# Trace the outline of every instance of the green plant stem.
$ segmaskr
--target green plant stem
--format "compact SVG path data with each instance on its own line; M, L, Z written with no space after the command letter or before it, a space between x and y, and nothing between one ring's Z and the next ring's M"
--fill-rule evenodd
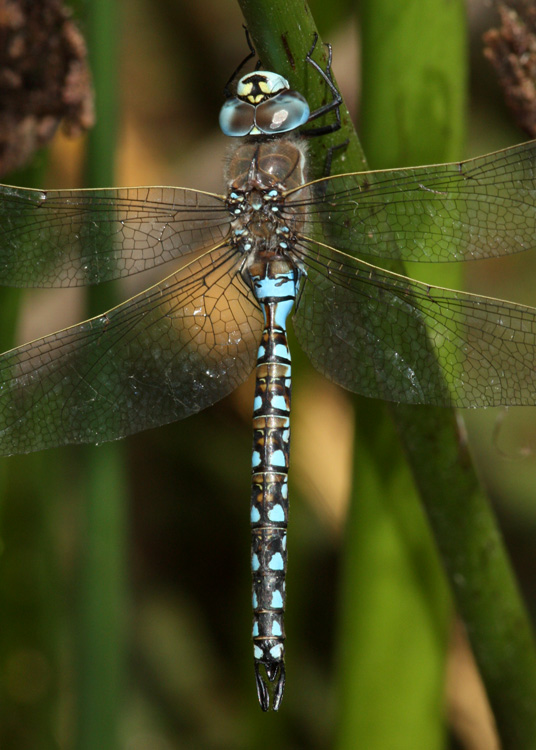
M126 580L126 496L125 448L123 444L112 443L100 448L91 446L84 447L85 497L79 594L78 667L78 708L77 747L81 750L113 750L119 746L119 722L123 694L126 651L125 619L128 598ZM96 97L97 126L89 136L85 182L90 187L113 186L117 122L117 40L120 26L117 17L117 6L114 0L93 0L87 7L87 23L90 57ZM103 289L90 289L88 302L90 315L105 311L115 303L115 293L109 285Z
M489 698L503 748L536 748L536 658L531 630L492 510L478 483L453 411L428 407L424 409L398 405L391 410L427 514L460 613L464 621ZM362 29L364 70L363 89L364 129L373 154L378 154L378 166L398 166L416 158L421 163L460 158L464 124L467 47L464 3L423 0L401 5L394 0L365 0L360 6Z
M390 406L390 411L401 440L435 538L458 609L464 621L490 701L503 747L528 749L536 747L536 655L529 623L493 515L476 479L453 412L447 409L424 407ZM304 3L287 0L239 0L251 35L264 65L285 75L293 87L303 91L315 107L317 100L308 66L301 65L315 31L313 21ZM344 171L359 171L365 162L348 119L344 114L342 132L337 133L337 143L349 138L344 164ZM318 152L318 144L310 144L314 158ZM377 3L373 2L370 13L376 12Z

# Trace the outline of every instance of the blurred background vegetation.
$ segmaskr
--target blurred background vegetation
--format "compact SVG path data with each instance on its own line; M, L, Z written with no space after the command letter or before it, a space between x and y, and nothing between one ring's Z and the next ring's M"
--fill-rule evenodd
M353 455L353 406L349 396L315 372L294 345L293 426L288 614L288 682L282 709L277 715L263 715L256 702L250 641L249 498L252 380L219 404L195 417L126 439L120 447L70 448L2 461L0 592L0 748L10 750L106 748L169 750L176 748L327 748L336 746L340 696L335 677L346 646L337 642L342 538L349 497ZM169 184L220 191L226 143L216 126L224 83L246 52L239 5L218 0L132 0L119 4L100 31L91 24L92 0L79 0L75 18L88 41L91 61L107 60L110 67L99 73L111 82L117 108L117 136L108 174L87 168L98 158L87 138L71 141L59 133L45 161L38 156L38 184L42 187L77 187L101 185ZM514 409L464 414L478 470L496 506L529 609L536 607L534 540L536 531L536 506L534 499L536 428L532 410ZM445 614L448 642L439 709L429 720L439 727L437 747L488 750L495 746L485 699L460 625ZM481 33L491 24L491 10L475 0L468 5L471 86L467 146L452 159L480 154L524 140L511 123L492 71L482 56ZM359 127L360 41L358 15L351 1L310 2L323 37L334 45L334 73ZM467 289L536 306L534 257L480 263L468 269ZM25 341L82 319L85 304L79 292L25 292L15 340ZM393 738L390 746L374 744L374 729L353 740L367 750L434 750L400 735L390 719L403 713L411 695L388 690L380 711ZM387 638L390 650L366 665L386 687L396 680L393 670L404 668L405 638L395 645ZM121 298L152 283L150 274L114 290ZM97 77L97 130L115 121L114 107L100 109ZM389 566L362 571L367 579L398 580ZM425 650L415 655L415 672L427 670ZM13 294L3 304L11 317Z

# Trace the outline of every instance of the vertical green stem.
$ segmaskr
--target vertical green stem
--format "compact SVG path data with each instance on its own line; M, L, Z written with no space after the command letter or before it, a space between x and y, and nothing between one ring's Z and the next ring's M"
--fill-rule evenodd
M398 406L391 410L427 514L460 614L464 620L491 705L503 748L536 748L536 657L531 631L492 511L474 475L463 437L459 434L454 414L447 410ZM463 133L467 82L465 12L464 3L438 0L418 0L402 5L394 0L366 0L360 5L363 37L363 131L378 167L460 159ZM460 282L442 269L438 283L449 286Z
M79 669L77 745L79 750L112 750L119 746L119 720L123 690L126 650L125 623L127 600L125 564L126 546L126 501L127 493L124 463L125 445L113 443L100 448L92 447L85 448L85 512L79 595L78 665ZM96 96L97 125L89 139L87 155L86 182L91 187L112 185L114 181L114 162L116 142L118 95L117 67L118 9L115 0L93 0L87 7L87 23L91 66ZM115 295L109 288L91 290L88 300L91 314L105 310L114 304Z
M384 419L388 411L356 398L356 440L352 507L346 531L346 560L341 643L351 643L352 659L341 658L343 708L339 746L348 748L356 737L369 748L404 750L416 747L441 748L444 743L444 684L449 605L443 577L410 474L392 427ZM360 3L362 42L362 134L367 155L374 167L390 167L446 160L460 153L465 96L464 22L460 2L440 3L430 0L401 4L386 0L367 2ZM424 409L434 425L433 410ZM451 418L445 409L439 416Z
M125 611L127 604L125 580L125 481L121 445L99 448L88 448L85 452L85 474L86 488L85 525L82 544L79 596L79 625L77 641L78 659L78 706L77 749L82 750L115 750L119 745L119 724L123 690L126 649L125 642Z
M467 91L467 48L465 12L464 4L458 0L447 3L436 0L415 0L402 4L394 0L381 0L377 3L366 0L359 5L362 48L362 97L360 134L369 163L375 169L459 160L464 140Z

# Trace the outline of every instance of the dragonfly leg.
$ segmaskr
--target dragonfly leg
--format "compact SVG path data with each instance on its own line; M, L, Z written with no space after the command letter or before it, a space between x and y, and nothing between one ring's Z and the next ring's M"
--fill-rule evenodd
M343 142L334 146L329 147L326 156L323 177L329 177L331 174L333 156L336 151L345 149L350 141L348 139ZM315 188L317 197L319 200L324 199L328 185L326 181L320 181Z
M346 140L334 146L330 146L327 152L324 170L324 177L327 177L331 175L331 170L333 158L334 153L347 147L349 143L349 139Z
M330 44L325 45L328 50L328 60L325 72L322 68L312 57L315 48L318 40L318 35L315 34L311 48L306 56L306 60L319 74L325 82L329 89L332 95L331 101L313 111L309 116L308 123L333 111L334 111L336 120L332 124L306 129L301 129L299 134L309 137L314 137L323 136L341 129L340 105L342 104L342 98L333 80L331 71L332 57L332 49Z

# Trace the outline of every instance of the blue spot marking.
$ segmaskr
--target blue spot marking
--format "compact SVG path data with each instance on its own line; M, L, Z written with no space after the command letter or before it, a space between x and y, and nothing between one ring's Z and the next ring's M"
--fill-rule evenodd
M257 596L255 592L253 592L252 599L252 603L253 609L257 609L258 605L258 601Z
M258 622L255 622L253 626L252 632L252 636L255 637L259 635L259 631Z
M278 552L272 556L268 567L272 570L284 570L284 562L281 554Z
M283 507L279 504L276 504L268 513L269 520L275 523L278 522L284 522L285 518Z
M279 621L274 620L272 624L272 635L277 637L282 635L282 632Z
M257 571L260 567L260 563L257 554L253 554L252 557L252 561L251 566L253 571Z
M284 499L287 499L288 497L288 485L286 481L285 481L281 487L281 494Z
M283 550L286 550L287 537L286 534L283 534L282 539L282 546Z
M290 359L290 353L288 347L282 344L277 344L274 348L274 352L277 357L288 360Z
M258 356L259 358L264 357L266 352L265 348L263 344L261 344L258 349Z
M287 299L291 297L289 311L296 295L296 285L293 272L288 274L284 274L275 278L263 277L253 277L255 295L260 302L267 298L277 300L283 300L288 306L289 300Z
M253 405L254 411L255 411L259 409L262 405L262 400L261 396L257 395L254 399L254 407Z
M278 450L273 453L271 462L272 466L281 467L286 467L285 456L282 450Z
M271 603L271 607L275 609L283 608L283 601L282 596L280 592L276 590L272 594Z
M282 646L281 644L277 644L270 649L270 655L275 659L280 659L282 655Z
M252 523L257 523L260 519L260 513L257 507L256 506L252 506L251 508L251 512L250 517Z
M261 648L256 645L254 645L254 658L258 660L262 659L263 657L263 653L261 649Z
M295 287L292 283L292 292L287 295L280 294L283 296L292 296L292 298L281 301L276 305L274 316L275 325L283 330L286 330L286 320L294 304L295 294Z
M255 468L259 466L261 462L261 457L258 451L253 451L252 456L252 467Z
M287 411L288 409L286 401L284 397L276 394L272 394L271 403L272 407L281 411Z
M290 431L291 430L287 429L283 431L282 435L282 439L284 443L288 443L290 439Z

